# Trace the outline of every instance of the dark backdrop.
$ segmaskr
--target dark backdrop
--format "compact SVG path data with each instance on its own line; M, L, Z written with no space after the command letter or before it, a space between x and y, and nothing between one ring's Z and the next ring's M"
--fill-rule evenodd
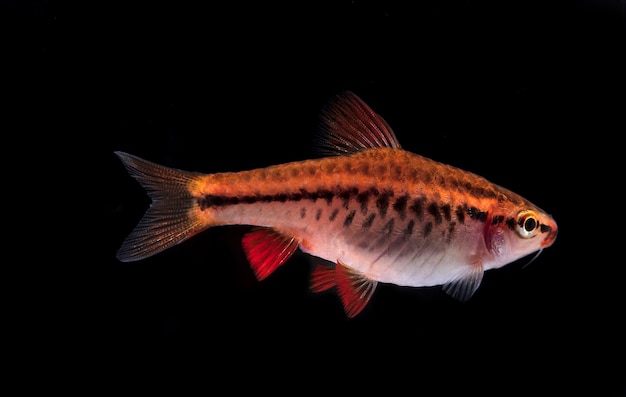
M4 1L2 15L11 69L6 79L19 78L11 102L24 111L12 132L51 155L40 170L61 166L49 192L65 204L57 222L70 231L59 236L47 227L46 238L62 237L60 256L39 273L43 287L56 286L37 303L41 314L32 336L53 350L40 367L47 375L59 368L58 358L69 360L55 381L71 386L71 373L97 387L114 385L118 379L137 380L136 386L212 389L306 392L343 390L434 395L470 393L563 395L580 391L596 396L624 396L624 288L621 276L624 211L621 192L625 80L625 5L609 1L451 1L419 2L377 1L293 2L285 5L262 2L124 2ZM310 158L318 111L328 98L345 88L354 91L389 122L405 149L478 173L521 194L554 215L560 227L559 239L527 268L526 259L487 273L476 295L467 303L456 302L436 288L412 289L382 284L365 310L356 319L346 320L337 297L331 293L312 295L308 290L309 260L300 252L264 282L256 281L245 260L239 241L247 226L215 228L150 259L134 263L118 263L115 252L149 205L145 193L127 174L112 151L126 151L165 165L204 172L235 171Z

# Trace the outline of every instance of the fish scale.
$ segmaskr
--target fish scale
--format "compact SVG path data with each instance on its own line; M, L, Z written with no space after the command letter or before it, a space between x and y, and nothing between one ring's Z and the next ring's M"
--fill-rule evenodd
M139 260L153 255L210 227L243 224L255 226L243 239L243 248L257 277L262 280L284 264L297 249L324 260L311 274L311 288L315 291L336 288L347 315L351 318L363 310L379 282L415 287L442 285L445 292L460 300L467 300L479 286L484 271L500 267L551 245L556 238L557 226L552 217L522 197L473 173L403 150L388 124L353 93L345 92L335 98L322 110L320 132L316 141L318 152L326 157L282 164L247 171L207 174L170 169L122 152L116 152L131 175L145 187L153 201L145 216L124 242L117 255L121 261Z

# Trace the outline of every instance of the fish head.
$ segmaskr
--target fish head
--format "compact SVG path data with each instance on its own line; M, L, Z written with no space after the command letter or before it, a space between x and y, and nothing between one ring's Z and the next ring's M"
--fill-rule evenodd
M493 220L486 222L484 238L486 245L495 258L496 267L500 267L533 253L553 245L558 233L558 226L552 216L532 204L521 207L511 208L506 215L498 221Z

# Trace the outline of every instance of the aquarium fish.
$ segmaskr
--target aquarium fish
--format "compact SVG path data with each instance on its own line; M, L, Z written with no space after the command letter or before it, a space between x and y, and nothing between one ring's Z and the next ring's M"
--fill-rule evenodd
M389 125L353 92L342 92L328 102L321 111L319 132L315 140L316 151L323 157L244 171L206 174L168 168L120 151L115 152L131 175L144 187L152 201L144 216L119 249L117 258L125 263L150 257L211 227L225 225L254 225L243 237L242 246L256 277L262 281L288 260L297 249L321 259L311 273L311 290L318 291L336 288L347 317L353 317L363 310L380 282L412 287L441 285L446 293L462 301L470 298L479 286L486 270L498 268L552 245L557 235L557 225L552 217L524 198L473 173L429 159L402 149Z

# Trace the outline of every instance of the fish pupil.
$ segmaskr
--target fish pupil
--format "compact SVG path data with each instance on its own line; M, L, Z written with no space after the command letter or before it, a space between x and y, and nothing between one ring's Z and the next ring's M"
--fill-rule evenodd
M533 218L527 218L524 223L524 229L529 232L535 229L537 224L536 225L536 220Z

